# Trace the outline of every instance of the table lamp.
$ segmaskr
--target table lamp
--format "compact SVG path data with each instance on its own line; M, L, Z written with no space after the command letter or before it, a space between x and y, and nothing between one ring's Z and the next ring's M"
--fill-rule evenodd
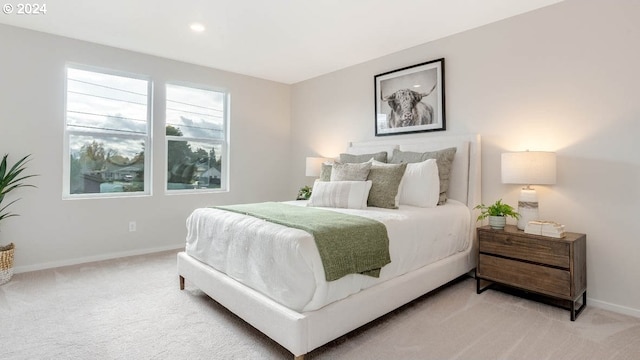
M509 184L521 184L526 185L521 191L518 203L518 212L520 215L517 226L522 231L530 220L539 220L538 201L536 191L530 185L548 185L556 183L556 154L552 152L532 151L526 151L522 152L518 152L502 153L501 164L502 183Z
M319 177L321 171L322 163L328 160L327 158L319 157L306 157L306 166L305 175L308 177Z

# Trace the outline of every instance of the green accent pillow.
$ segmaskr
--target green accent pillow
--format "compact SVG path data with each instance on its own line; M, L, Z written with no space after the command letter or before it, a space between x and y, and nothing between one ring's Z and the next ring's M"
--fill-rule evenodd
M330 181L366 181L372 164L371 162L359 163L343 163L335 162L332 167Z
M385 163L387 162L387 154L386 150L381 152L368 154L352 154L344 153L340 154L340 163L363 163L368 161L372 159L372 158L377 161Z
M331 181L332 164L328 164L324 163L321 166L321 170L319 178L320 181L324 181L326 182Z
M435 159L438 169L438 173L440 181L440 195L438 205L441 205L445 203L447 199L447 193L449 186L450 173L455 154L457 149L454 147L440 150L421 153L417 152L401 151L395 148L390 162L395 164L402 163L415 163L430 159Z
M371 168L367 179L373 181L367 202L367 205L372 207L389 208L394 209L398 208L399 192L399 187L406 168L407 164L376 164L374 163Z
M392 157L389 163L395 164L404 163L415 163L422 162L423 153L408 151L402 151L394 148Z

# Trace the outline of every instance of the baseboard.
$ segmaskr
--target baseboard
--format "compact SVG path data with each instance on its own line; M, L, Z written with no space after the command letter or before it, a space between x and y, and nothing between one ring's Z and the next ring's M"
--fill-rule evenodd
M111 253L79 258L70 259L59 261L38 264L26 266L22 266L14 267L14 273L21 273L67 266L99 261L107 260L125 257L149 254L166 251L184 249L184 244L179 245L170 245L161 247L140 249L122 252Z
M632 316L640 319L640 310L615 304L610 303L603 301L590 298L587 298L587 302L588 306L592 306L598 308L614 312L621 314Z

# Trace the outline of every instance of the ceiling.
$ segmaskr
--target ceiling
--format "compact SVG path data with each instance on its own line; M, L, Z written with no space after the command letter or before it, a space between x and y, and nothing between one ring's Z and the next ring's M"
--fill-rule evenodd
M290 84L308 79L434 40L562 1L557 0L309 0L93 0L46 0L46 15L16 15L17 7L9 14L0 14L0 23L31 29L219 69ZM198 21L206 27L204 32L194 33L189 26Z

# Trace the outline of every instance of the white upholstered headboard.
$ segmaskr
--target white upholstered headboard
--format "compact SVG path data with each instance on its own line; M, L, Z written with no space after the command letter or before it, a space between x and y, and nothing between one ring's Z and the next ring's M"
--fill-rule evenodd
M360 142L351 142L346 152L358 154L387 151L390 159L394 148L404 151L422 152L439 150L452 147L457 148L453 163L448 193L448 197L464 203L471 209L481 203L481 176L480 135L475 134L467 135L453 135L431 136L423 138L398 138Z

